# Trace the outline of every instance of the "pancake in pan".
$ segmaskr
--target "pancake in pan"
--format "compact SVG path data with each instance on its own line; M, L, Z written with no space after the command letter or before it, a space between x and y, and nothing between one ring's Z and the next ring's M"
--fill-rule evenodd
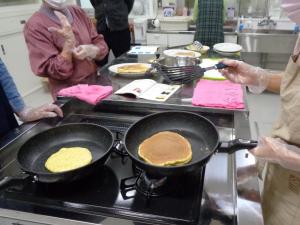
M162 166L167 166L183 164L188 163L192 158L192 151L191 146L188 140L182 136L177 133L168 131L164 131L155 134L149 138L145 140L139 145L138 154L141 158L151 165Z
M45 164L45 166L49 171L54 173L63 172L69 171L75 169L88 165L92 160L92 155L90 151L86 148L78 147L72 147L68 148L62 148L58 151L50 156L47 160Z

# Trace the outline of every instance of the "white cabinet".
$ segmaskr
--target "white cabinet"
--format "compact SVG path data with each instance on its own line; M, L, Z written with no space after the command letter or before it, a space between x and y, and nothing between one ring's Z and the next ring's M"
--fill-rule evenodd
M1 36L0 35L1 58L4 62L9 72L12 76L16 84L21 95L23 96L27 95L41 87L42 83L40 78L33 74L30 66L27 47L25 42L24 37L22 32L15 33Z
M34 5L30 6L25 6L3 7L0 8L0 28L1 26L0 35L0 56L14 80L21 95L25 96L38 89L42 86L42 82L40 78L33 74L30 66L28 52L23 33L23 28L26 21L36 10L40 6Z
M226 34L225 32L224 37L224 42L227 43L237 43L237 34Z
M147 33L146 36L146 41L147 45L155 45L164 46L168 46L168 34L156 33Z
M44 224L38 223L31 222L18 220L17 219L5 218L1 217L0 219L1 225L42 225Z
M194 34L168 34L168 47L172 47L176 46L185 45L191 44L194 40Z
M157 45L165 47L170 47L188 44L190 44L193 42L194 38L194 34L190 34L170 33L147 33L146 38L147 36L147 45Z

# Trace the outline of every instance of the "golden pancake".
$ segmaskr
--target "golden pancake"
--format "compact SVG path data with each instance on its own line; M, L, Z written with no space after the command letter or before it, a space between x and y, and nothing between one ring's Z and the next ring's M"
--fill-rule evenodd
M72 147L68 148L62 148L58 151L50 156L47 160L45 164L45 167L50 171L56 173L60 172L64 172L79 168L88 165L92 160L92 155L90 151L86 148L78 147Z
M193 52L178 52L174 55L179 56L194 57L195 57L195 53Z
M149 138L145 140L139 145L138 154L140 157L150 164L158 166L166 166L182 164L188 163L192 158L192 150L189 141L182 136L174 132L167 131L163 131L155 134Z
M146 64L142 64L136 63L138 64L134 64L124 65L117 68L117 72L120 73L144 73L149 69Z

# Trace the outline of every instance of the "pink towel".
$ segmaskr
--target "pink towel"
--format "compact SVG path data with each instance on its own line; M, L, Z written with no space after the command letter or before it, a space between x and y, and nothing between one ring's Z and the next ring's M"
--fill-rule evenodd
M84 84L80 84L67 88L63 89L58 92L58 95L62 96L71 97L75 97L90 104L95 105L101 100L107 96L111 93L112 93L113 88L110 86L90 85Z
M200 80L197 84L196 89L195 87L192 100L192 104L197 106L214 107L218 108L239 109L243 109L244 107L243 95L243 91L240 84L235 84L227 80L225 81Z

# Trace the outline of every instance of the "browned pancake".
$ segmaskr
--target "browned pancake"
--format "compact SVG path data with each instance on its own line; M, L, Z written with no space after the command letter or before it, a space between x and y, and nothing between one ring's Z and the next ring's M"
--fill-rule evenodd
M131 64L118 67L117 72L120 73L145 73L148 69L148 68L145 64L141 64L137 63L138 64Z
M138 153L140 157L150 164L158 166L163 166L183 164L189 162L192 158L192 150L189 141L182 136L174 132L167 131L163 131L155 134L149 138L143 141L139 146Z

